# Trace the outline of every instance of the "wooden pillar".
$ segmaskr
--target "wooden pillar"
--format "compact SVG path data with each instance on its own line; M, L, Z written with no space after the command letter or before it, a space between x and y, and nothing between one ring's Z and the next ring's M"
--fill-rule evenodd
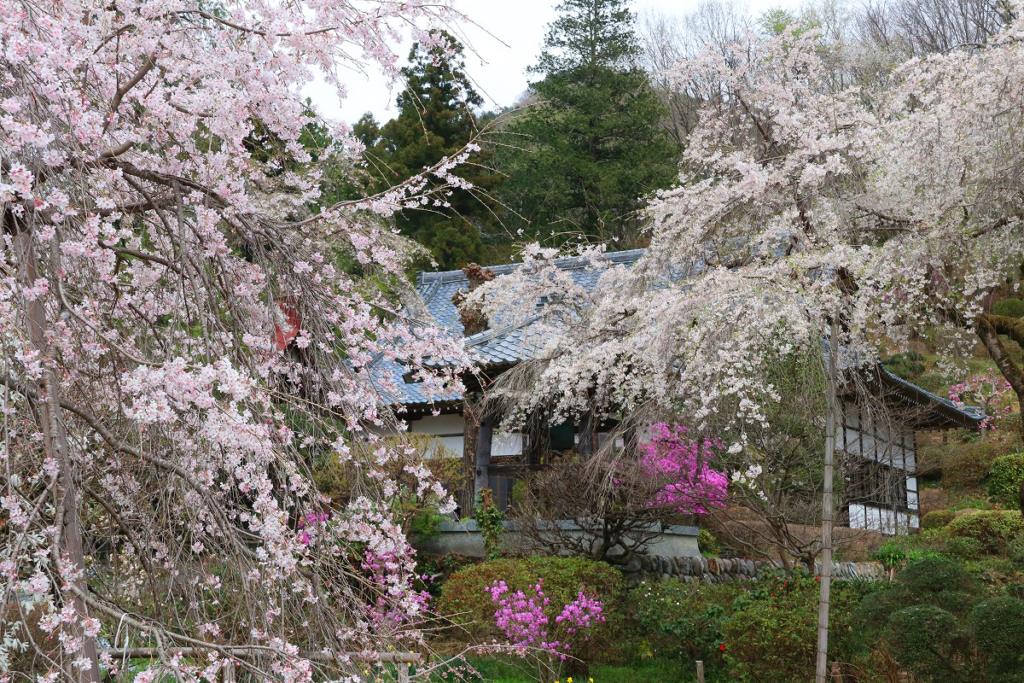
M474 508L476 456L480 424L479 406L477 402L478 396L474 394L468 394L464 397L462 410L464 421L463 462L464 479L459 498L460 511L461 516L468 516Z
M474 504L482 489L489 487L489 465L491 456L494 425L495 421L493 415L486 415L480 422L476 448L474 491Z

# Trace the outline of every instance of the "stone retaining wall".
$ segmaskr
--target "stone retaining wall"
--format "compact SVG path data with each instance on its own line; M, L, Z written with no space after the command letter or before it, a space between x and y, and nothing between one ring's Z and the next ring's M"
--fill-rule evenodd
M761 570L768 567L783 567L783 562L775 560L753 560L738 558L669 557L658 555L637 556L622 569L627 585L634 586L643 581L658 581L673 578L689 583L720 583L734 581L755 581ZM839 580L861 579L878 580L885 577L885 571L881 564L870 562L859 563L849 562L834 562L833 567L833 577ZM816 573L820 572L820 561L815 568Z

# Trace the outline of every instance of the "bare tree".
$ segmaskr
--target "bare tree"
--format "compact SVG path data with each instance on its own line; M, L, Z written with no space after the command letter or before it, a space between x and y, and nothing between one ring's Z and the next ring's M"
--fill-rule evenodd
M861 38L900 59L939 52L947 52L964 46L979 46L987 42L990 36L1004 28L1014 16L1015 11L1011 2L1004 0L871 0L859 11L857 24Z
M680 521L682 515L674 508L650 504L664 483L645 475L632 458L624 458L603 451L586 462L573 457L554 463L526 478L510 515L525 539L523 550L529 552L540 551L556 555L566 553L618 565L628 564L638 554L646 553L646 546L660 535L664 525Z
M641 44L641 63L651 76L651 82L661 97L670 115L665 125L679 144L684 144L687 136L696 124L701 101L685 90L676 87L667 74L682 60L692 57L709 46L724 55L728 55L732 46L738 44L745 32L752 29L752 23L742 5L734 0L704 0L690 13L683 15L672 15L655 11L649 11L641 15L638 23L637 34Z

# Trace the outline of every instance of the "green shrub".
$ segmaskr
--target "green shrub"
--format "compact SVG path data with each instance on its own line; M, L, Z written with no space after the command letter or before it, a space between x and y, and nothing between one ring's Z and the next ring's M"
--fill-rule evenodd
M858 630L869 641L880 635L892 615L903 608L919 605L932 605L957 615L964 615L975 601L979 588L976 581L961 562L942 556L930 556L919 559L911 560L905 569L898 574L894 583L877 590L855 607L852 619Z
M1010 597L999 597L980 602L972 609L968 620L976 649L992 682L1018 682L1024 679L1024 647L1021 640L1024 629L1024 601Z
M750 594L735 601L733 614L722 625L726 658L732 674L736 679L761 683L787 683L812 679L814 673L819 586L817 580L805 574L795 572L787 574L765 573ZM837 582L832 586L829 646L830 658L835 661L851 661L855 648L855 635L849 616L868 588L859 582Z
M1019 493L1021 484L1024 483L1024 452L1000 457L994 460L988 474L987 485L987 494L995 501L1010 509L1016 509L1019 504Z
M950 683L967 680L967 662L971 654L969 636L960 626L956 616L934 605L923 604L904 608L892 614L885 631L885 640L899 665L923 682Z
M412 538L418 543L437 537L440 533L441 524L449 517L441 515L435 510L424 510L413 517L410 524L409 531Z
M698 547L702 556L707 557L717 557L721 551L721 545L719 541L710 531L702 527L698 531Z
M921 519L921 526L923 530L935 529L944 527L950 523L955 517L955 513L950 510L937 510L926 513Z
M898 576L898 585L903 588L905 595L902 599L909 600L904 604L932 604L954 612L962 610L965 597L978 593L977 582L960 562L941 557L928 557L910 563Z
M913 351L909 351L896 354L882 361L882 365L895 374L907 380L913 380L920 376L926 369L926 365L924 357L919 352Z
M1024 535L1019 535L1007 544L1007 555L1009 559L1019 564L1024 564Z
M994 304L992 310L995 315L1019 318L1024 316L1024 300L1017 298L1006 298Z
M969 489L978 486L987 476L993 462L1003 451L1001 445L993 444L994 440L987 440L974 443L958 443L945 456L942 461L943 485Z
M451 575L444 585L435 609L461 627L454 636L466 636L475 641L488 640L499 635L494 625L495 606L487 590L497 581L505 581L511 591L527 590L542 578L544 582L544 591L550 602L549 619L553 620L564 605L574 600L581 589L596 595L604 604L604 616L608 620L594 631L590 642L597 648L609 644L607 638L621 628L621 605L622 578L621 573L607 564L581 558L535 557L523 559L499 559L481 563L464 568Z
M881 563L886 569L891 571L900 567L908 560L908 553L902 542L898 540L891 540L886 542L871 554L871 558L876 561Z
M630 601L635 605L634 619L635 623L634 635L647 644L645 655L663 657L689 663L700 659L711 668L722 660L722 625L730 612L734 599L745 591L742 584L690 584L673 579L652 583L643 583L629 594Z
M950 536L972 538L980 542L984 552L994 554L1003 554L1006 550L1008 543L1024 532L1024 522L1019 511L1015 510L1008 511L998 510L971 513L955 519L948 526Z
M946 545L946 549L948 553L956 557L964 559L972 559L977 557L982 554L984 549L981 542L973 538L956 536L948 539Z

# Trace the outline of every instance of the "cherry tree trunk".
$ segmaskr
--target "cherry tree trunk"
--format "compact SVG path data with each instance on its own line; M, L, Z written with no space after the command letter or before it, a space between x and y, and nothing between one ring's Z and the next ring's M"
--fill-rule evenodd
M61 556L53 559L65 575L73 572L76 591L74 607L79 619L63 626L72 642L82 642L82 651L73 659L85 658L90 664L89 670L81 670L69 661L64 662L65 667L79 683L99 683L99 668L95 637L87 636L80 621L90 616L83 596L87 593L83 544L78 499L68 441L62 420L58 381L52 370L51 350L47 336L47 315L41 296L27 303L27 327L31 343L44 359L42 375L37 383L39 400L39 420L46 454L58 464L59 468L54 504L58 516L57 523L59 542L56 547ZM24 231L16 238L20 260L19 276L24 286L32 286L38 277L38 266L30 232Z
M1022 407L1019 426L1020 434L1024 439L1024 373L1007 349L999 335L1004 334L1024 347L1024 323L1016 319L985 314L979 317L976 326L976 331L999 370L1014 391L1019 403ZM1024 514L1024 481L1022 481L1018 493L1018 505Z

